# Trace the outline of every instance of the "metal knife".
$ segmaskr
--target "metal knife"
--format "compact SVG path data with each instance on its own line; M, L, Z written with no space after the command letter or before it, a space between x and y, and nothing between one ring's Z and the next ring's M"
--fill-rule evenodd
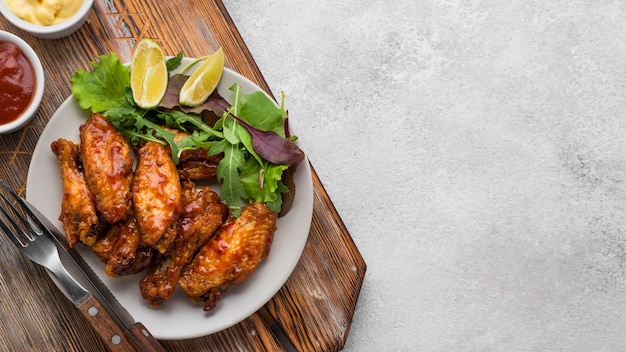
M97 275L74 248L70 248L65 237L38 209L23 198L21 198L31 211L30 217L36 219L43 225L42 232L53 239L59 250L60 254L66 254L66 261L63 263L70 265L67 269L71 272L82 276L79 281L88 283L91 286L89 290L106 311L117 324L123 332L123 336L113 336L108 339L113 341L109 341L105 340L109 349L118 350L128 350L128 342L132 347L134 351L158 351L165 352L165 350L158 341L145 327L141 322L136 322L130 314L119 302ZM93 312L86 312L90 314Z

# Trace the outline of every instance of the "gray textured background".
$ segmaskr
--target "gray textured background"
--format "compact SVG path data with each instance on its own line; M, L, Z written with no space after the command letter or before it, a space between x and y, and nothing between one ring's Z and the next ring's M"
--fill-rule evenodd
M367 273L345 351L626 351L626 174L626 2L608 0L530 1L299 0L223 0L275 95L284 89L292 126L368 265Z

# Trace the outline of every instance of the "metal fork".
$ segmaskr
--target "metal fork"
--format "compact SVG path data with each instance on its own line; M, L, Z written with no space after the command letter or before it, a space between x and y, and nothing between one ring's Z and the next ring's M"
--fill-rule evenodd
M9 211L2 207L0 209L6 220L0 219L0 228L6 237L10 239L18 249L18 250L32 261L50 270L58 279L64 287L68 290L67 294L71 297L77 297L77 299L83 300L89 295L89 291L84 288L81 284L72 277L62 264L55 243L48 236L43 236L43 232L19 212L17 208L10 202L4 194L0 193L0 195ZM21 202L16 203L21 207Z
M0 179L0 184L10 196L16 205L0 191L0 196L4 205L0 204L0 230L17 248L23 254L31 260L52 272L66 292L63 292L89 322L110 351L130 351L137 348L124 337L124 332L92 293L77 281L64 267L54 240L43 233L41 223L35 223L35 216L25 203L4 181Z

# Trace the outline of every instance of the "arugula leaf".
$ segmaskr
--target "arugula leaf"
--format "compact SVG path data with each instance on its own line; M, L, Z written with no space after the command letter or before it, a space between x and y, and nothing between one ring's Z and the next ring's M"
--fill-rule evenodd
M224 138L232 144L237 144L241 141L239 138L239 130L237 125L237 121L229 117L228 115L233 114L237 114L239 110L240 106L240 86L235 83L229 88L233 93L234 97L231 106L228 110L229 114L225 114L223 117L222 126L224 134Z
M259 165L263 165L263 161L262 157L257 154L254 145L251 133L248 130L243 124L237 124L237 132L239 140L243 145L247 151L251 154L254 159L256 159Z
M215 140L211 140L206 138L206 134L197 131L193 131L192 134L180 140L176 143L178 147L181 152L185 150L194 150L202 148L208 150L210 150L213 146L219 142Z
M223 138L223 134L204 123L199 116L189 115L179 111L174 110L170 111L163 111L156 115L166 121L167 126L185 131L196 129L195 130L201 131L207 134L207 138L212 137L219 138Z
M126 100L126 91L130 84L130 76L128 68L121 63L118 56L111 52L108 56L104 55L99 57L100 63L92 62L93 71L89 72L83 69L76 71L72 78L72 91L80 107L84 109L88 109L95 113L102 112L124 104Z
M230 143L235 145L241 142L239 135L238 125L236 121L232 119L226 119L223 123L223 130L224 138Z
M229 143L225 138L212 147L209 152L209 155L215 155L220 153L224 153L223 159L219 162L217 172L217 177L222 187L220 193L220 197L229 207L232 214L238 217L241 210L241 200L245 198L245 192L240 178L239 171L245 164L245 158L242 151L236 145Z

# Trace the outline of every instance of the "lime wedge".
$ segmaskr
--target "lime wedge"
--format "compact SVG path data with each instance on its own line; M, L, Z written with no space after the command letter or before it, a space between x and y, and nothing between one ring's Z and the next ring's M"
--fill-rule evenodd
M156 41L148 38L143 38L135 46L132 57L130 71L130 81L133 98L138 106L144 109L152 109L158 106L165 94L167 87L169 74L167 70L165 58L162 48Z
M198 67L186 81L180 91L179 100L180 104L192 107L197 106L205 102L217 86L221 78L223 72L225 59L223 50L221 47L216 51L207 57L203 63Z

